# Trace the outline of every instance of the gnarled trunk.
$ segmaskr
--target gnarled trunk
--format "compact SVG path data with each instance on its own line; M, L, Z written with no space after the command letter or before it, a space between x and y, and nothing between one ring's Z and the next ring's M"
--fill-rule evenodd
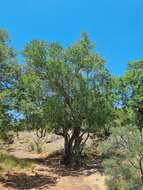
M81 163L81 156L83 149L84 146L89 136L89 133L87 136L83 141L83 137L84 133L81 134L80 129L81 128L75 128L70 136L68 133L65 134L64 139L64 164L67 165L80 165Z

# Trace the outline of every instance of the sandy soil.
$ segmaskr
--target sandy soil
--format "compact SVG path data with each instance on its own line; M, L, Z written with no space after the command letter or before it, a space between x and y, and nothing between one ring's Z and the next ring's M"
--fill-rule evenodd
M46 144L46 149L47 149L46 153L37 154L29 151L29 144L35 137L33 133L22 133L17 141L16 139L15 143L7 147L8 153L20 159L22 159L34 161L34 165L31 169L31 172L12 171L8 171L8 172L0 176L0 190L14 190L18 189L27 190L56 190L106 190L105 183L105 177L100 167L100 160L96 159L90 167L86 168L82 168L78 170L70 169L65 168L64 166L60 164L60 153L52 154L54 152L62 149L63 145L63 140L55 137Z

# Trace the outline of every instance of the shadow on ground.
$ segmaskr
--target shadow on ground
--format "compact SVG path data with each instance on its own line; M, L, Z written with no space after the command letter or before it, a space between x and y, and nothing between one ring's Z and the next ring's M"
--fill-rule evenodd
M33 173L10 172L0 177L0 182L4 187L9 188L7 189L12 188L21 190L36 189L48 189L53 186L56 186L57 182L60 177L69 176L73 177L84 176L88 176L97 172L99 172L104 175L104 173L102 165L103 158L95 155L93 155L89 157L85 157L86 164L79 168L75 167L70 168L66 167L61 163L62 157L63 154L61 150L55 152L51 154L47 157L39 157L39 156L32 158L19 158L15 157L16 160L19 160L18 163L34 163L35 167L32 172Z
M36 188L40 189L44 187L45 188L47 188L51 186L55 186L57 179L56 177L47 176L41 175L28 175L24 173L10 173L4 176L5 177L0 177L0 183L4 184L2 185L8 188L13 188L21 190L28 189Z
M93 155L87 158L84 158L86 163L87 160L87 163L83 165L84 166L78 168L76 167L67 167L63 164L61 164L62 156L62 151L60 150L61 151L57 151L49 155L48 157L44 158L25 158L25 161L28 161L36 163L41 166L48 167L48 171L51 170L49 171L55 174L59 176L57 177L70 176L75 176L84 175L88 176L95 173L96 172L100 172L102 175L104 172L104 168L103 170L102 164L103 158L99 156ZM39 170L37 167L37 171L40 171L42 168L39 167ZM46 171L46 168L45 169Z

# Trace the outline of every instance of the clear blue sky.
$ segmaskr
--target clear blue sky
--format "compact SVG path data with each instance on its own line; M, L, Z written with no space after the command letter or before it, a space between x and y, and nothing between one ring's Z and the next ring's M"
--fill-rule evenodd
M0 26L8 31L11 35L12 43L19 52L27 42L33 39L44 39L48 41L57 41L66 46L77 40L80 36L81 32L85 31L88 32L91 38L96 44L96 50L103 56L107 63L107 67L109 68L113 75L120 75L124 73L127 67L128 60L129 61L143 58L143 0L0 0Z

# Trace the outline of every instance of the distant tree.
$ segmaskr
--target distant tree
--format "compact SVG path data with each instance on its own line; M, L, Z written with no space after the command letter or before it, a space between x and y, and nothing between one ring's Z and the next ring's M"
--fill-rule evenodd
M110 138L101 145L100 150L107 156L107 160L104 162L105 170L109 176L108 185L109 189L118 189L131 190L135 189L142 190L143 188L143 145L142 147L143 139L142 129L143 127L143 84L142 86L143 78L143 61L135 61L129 63L128 70L125 75L117 79L116 87L118 96L118 111L116 121L116 127L111 130L111 134Z
M0 127L1 133L2 135L4 131L7 130L10 125L11 118L10 116L10 112L12 109L12 90L17 79L18 73L18 69L16 65L16 62L15 53L13 49L9 47L8 42L8 35L4 30L0 29Z
M130 117L130 121L128 119L128 122L130 122L138 127L139 128L141 133L142 133L143 123L143 84L142 86L143 78L143 62L142 60L140 61L136 61L130 62L128 66L128 70L122 78L121 76L120 83L120 88L121 100L123 104L123 108L125 112L132 112L132 117Z
M140 129L141 135L143 135L142 133L143 125L143 84L143 60L139 61L131 62L129 64L129 70L126 75L126 79L128 82L129 87L130 91L130 98L128 100L128 104L133 110L135 114L135 121L138 128Z

